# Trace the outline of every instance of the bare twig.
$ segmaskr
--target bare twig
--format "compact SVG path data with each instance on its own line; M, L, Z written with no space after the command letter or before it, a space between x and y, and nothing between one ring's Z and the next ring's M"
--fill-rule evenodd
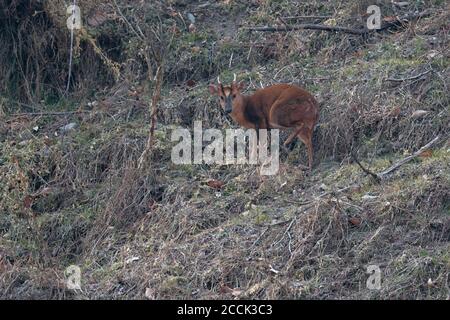
M251 247L251 248L255 246L261 239L264 235L269 229L270 226L267 226L265 229L258 237L253 243Z
M157 120L157 115L158 105L160 98L163 79L163 67L162 65L158 67L156 74L156 82L152 97L151 106L150 105L151 113L151 119L150 132L145 149L141 155L138 162L138 168L142 168L142 167L150 152L153 146L154 140L154 132Z
M290 230L297 218L295 215L290 221L289 225L288 225L283 234L278 241L277 241L272 244L272 246L276 245L281 242L284 238L286 234L288 234Z
M232 66L233 59L234 53L232 52L230 57L229 64L229 68L233 67Z
M381 178L375 173L366 168L361 164L357 158L355 153L353 152L351 152L351 156L352 158L362 170L362 171L371 176L379 183L381 180Z
M145 38L145 36L137 24L137 31L125 16L118 5L116 0L114 0L114 4L116 7L117 11L124 21L135 34L139 39L143 41Z
M8 97L3 97L3 99L7 100L12 103L17 104L19 106L27 108L33 111L33 112L37 112L34 110L43 110L43 108L42 106L38 104L32 105L24 103L12 99L6 98Z
M388 78L384 79L387 81L400 82L411 80L414 80L420 78L425 75L431 72L433 70L431 69L428 70L415 76L413 76L405 78Z

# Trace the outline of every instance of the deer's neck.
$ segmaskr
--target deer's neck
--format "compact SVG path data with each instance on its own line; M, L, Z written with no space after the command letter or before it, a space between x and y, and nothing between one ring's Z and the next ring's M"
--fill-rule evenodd
M260 117L255 109L251 99L252 95L246 96L242 95L242 102L239 107L234 110L232 114L231 113L232 117L237 123L246 128L255 128L259 127L260 121Z

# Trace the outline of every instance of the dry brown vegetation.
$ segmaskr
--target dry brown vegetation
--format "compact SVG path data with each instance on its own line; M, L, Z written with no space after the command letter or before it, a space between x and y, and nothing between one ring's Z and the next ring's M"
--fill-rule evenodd
M0 258L0 297L4 299L25 298L80 299L245 299L450 299L450 236L449 51L448 24L450 13L447 1L410 1L403 7L379 0L385 22L406 14L427 11L427 15L381 32L362 35L312 30L264 33L247 31L246 27L256 26L311 23L363 28L368 1L310 1L276 0L168 1L80 0L84 28L75 32L70 90L66 94L70 40L66 24L66 2L15 0L0 4ZM316 96L321 105L320 120L315 133L315 167L310 174L298 169L298 163L306 164L303 147L299 142L293 152L283 155L278 176L260 176L256 166L174 165L170 160L170 132L176 125L193 129L193 120L204 120L204 126L224 129L235 125L222 115L215 100L208 94L207 85L219 75L226 82L235 71L251 90L277 82L300 83ZM365 175L349 155L353 152L371 172L380 172L440 135L438 143L379 182ZM144 166L137 167L149 136L152 99L158 110L153 146ZM82 268L82 291L66 289L64 270L74 263ZM378 265L382 272L380 291L366 288L367 265ZM162 79L161 96L156 98L158 68ZM326 18L300 18L314 15Z

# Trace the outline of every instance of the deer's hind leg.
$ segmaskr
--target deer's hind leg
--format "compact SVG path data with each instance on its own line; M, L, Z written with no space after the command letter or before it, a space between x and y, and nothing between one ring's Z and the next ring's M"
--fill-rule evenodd
M297 138L303 127L303 125L299 125L301 126L296 126L288 137L285 141L282 146L286 154L288 154L293 150L294 144L293 142L295 138Z
M298 137L305 145L307 149L309 169L311 170L312 169L313 159L313 152L312 137L312 133L313 131L307 127L303 127L298 133Z
M287 146L300 134L303 129L303 124L300 125L295 127L293 131L286 140L283 145L286 147Z

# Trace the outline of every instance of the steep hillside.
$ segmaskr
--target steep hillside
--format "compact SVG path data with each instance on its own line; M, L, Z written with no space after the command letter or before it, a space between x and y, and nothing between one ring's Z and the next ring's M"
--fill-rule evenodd
M34 1L16 0L0 5L0 75L0 298L118 299L450 299L450 248L449 37L450 7L446 1L379 1L384 30L360 33L302 28L312 25L365 30L369 1L222 0L218 1L138 1L79 0L84 27L75 31L71 40L64 1ZM194 121L201 120L204 128L226 129L239 127L224 115L207 88L219 76L225 84L232 81L234 72L246 85L246 93L279 82L299 84L315 95L320 104L320 118L314 134L314 169L309 172L302 167L307 161L304 145L298 142L290 153L281 150L279 174L271 176L259 175L259 165L176 165L171 160L173 128L182 127L193 131ZM72 264L81 268L81 290L68 290L65 271ZM158 106L153 150L139 167L139 159L148 145L152 108ZM380 179L373 177L418 151L432 140L432 146ZM380 269L381 286L376 290L366 285L373 267ZM278 31L257 31L252 28L277 26ZM289 132L279 134L284 141Z

